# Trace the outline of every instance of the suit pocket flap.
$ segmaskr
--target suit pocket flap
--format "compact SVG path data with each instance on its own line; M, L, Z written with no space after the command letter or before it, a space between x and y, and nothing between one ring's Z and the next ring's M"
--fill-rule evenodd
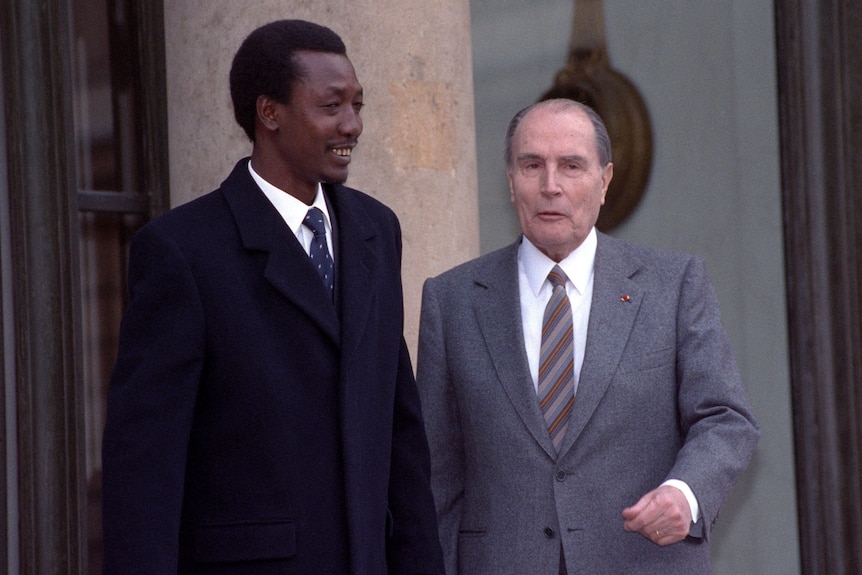
M250 523L203 526L196 528L194 542L194 557L197 562L207 563L247 561L269 559L281 559L294 556L296 552L296 543L295 526L293 522L282 521L278 522Z
M624 358L620 366L620 370L624 373L635 373L675 364L676 351L672 346L666 348L636 355L636 356Z

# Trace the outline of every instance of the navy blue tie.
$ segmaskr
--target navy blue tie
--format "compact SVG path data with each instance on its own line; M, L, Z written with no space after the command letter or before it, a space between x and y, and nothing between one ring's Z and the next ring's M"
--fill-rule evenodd
M326 232L323 213L319 208L311 207L308 212L302 223L306 226L313 232L314 236L310 245L309 254L311 261L321 278L331 300L333 299L334 283L334 270L333 261L329 252L326 237Z

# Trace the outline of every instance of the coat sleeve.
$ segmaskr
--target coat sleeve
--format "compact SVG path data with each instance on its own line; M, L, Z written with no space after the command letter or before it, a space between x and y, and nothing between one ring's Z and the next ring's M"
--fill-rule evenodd
M430 279L425 282L422 299L417 364L417 381L424 410L426 414L426 426L431 454L431 481L447 575L457 575L458 537L462 511L465 477L465 455L457 402L448 372L442 313L434 279Z
M706 540L722 505L739 476L747 466L759 437L759 429L751 409L731 347L730 342L721 322L717 297L700 258L693 258L687 267L680 292L677 313L677 376L680 425L685 438L669 476L686 482L697 497L702 517L702 535Z
M203 356L203 314L191 270L176 245L158 233L158 227L150 226L142 229L132 242L129 268L130 302L122 322L118 357L109 387L107 415L103 441L103 479L104 573L111 574L176 573L186 453Z
M434 505L430 489L430 462L419 398L406 344L402 342L400 353L400 369L401 375L396 391L389 496L389 509L392 516L387 551L387 561L390 574L443 574L442 560L434 512Z

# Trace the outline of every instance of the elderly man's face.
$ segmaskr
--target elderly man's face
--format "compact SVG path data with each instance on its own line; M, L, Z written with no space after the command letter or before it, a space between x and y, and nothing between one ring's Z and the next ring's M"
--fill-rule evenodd
M600 165L594 129L586 114L576 109L562 111L537 108L532 110L523 118L512 139L512 159L507 171L512 201L518 214L522 232L539 250L555 261L562 260L581 244L595 224L613 174L613 164Z

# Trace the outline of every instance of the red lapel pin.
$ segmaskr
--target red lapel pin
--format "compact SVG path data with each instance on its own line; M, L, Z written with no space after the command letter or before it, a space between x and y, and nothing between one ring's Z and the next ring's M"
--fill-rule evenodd
M621 302L630 302L631 299L629 295L622 295L620 299Z

